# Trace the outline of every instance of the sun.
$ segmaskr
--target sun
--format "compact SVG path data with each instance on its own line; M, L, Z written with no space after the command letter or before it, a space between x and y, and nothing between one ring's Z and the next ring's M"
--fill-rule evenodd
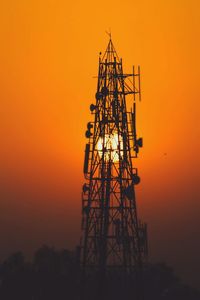
M104 149L104 157L106 161L112 160L111 161L115 162L119 161L120 156L121 152L123 149L123 145L121 136L117 136L119 135L116 133L113 134L105 134L105 137L100 137L97 143L97 149L99 153L100 157L102 157L103 153L103 147Z

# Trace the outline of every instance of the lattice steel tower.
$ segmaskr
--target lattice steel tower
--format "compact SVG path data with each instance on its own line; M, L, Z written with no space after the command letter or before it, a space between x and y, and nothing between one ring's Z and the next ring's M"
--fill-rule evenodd
M87 124L86 138L88 139L85 150L84 171L86 182L83 186L82 201L82 224L83 234L81 244L81 250L80 261L83 276L86 286L91 278L95 278L99 286L98 296L103 298L103 292L105 288L107 278L113 274L118 272L122 283L126 285L128 279L135 280L136 286L140 285L139 281L141 268L146 256L147 250L146 225L138 221L135 194L135 187L140 181L137 169L134 165L134 159L138 156L139 149L142 145L142 138L137 138L136 131L136 98L140 99L140 69L138 66L136 74L133 66L133 73L124 75L123 70L122 61L117 54L110 38L107 48L104 55L99 57L99 64L98 79L96 97L96 104L91 104L90 109L93 116L93 120ZM126 99L128 95L132 95L132 103L130 111L127 110L127 106ZM142 299L141 293L137 290L134 299Z

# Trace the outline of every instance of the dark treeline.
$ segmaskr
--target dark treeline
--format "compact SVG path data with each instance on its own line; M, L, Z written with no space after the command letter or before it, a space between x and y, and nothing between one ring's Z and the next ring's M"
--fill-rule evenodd
M76 300L80 299L81 290L80 283L80 272L75 253L67 250L57 251L53 248L46 246L42 246L35 254L32 262L26 262L23 253L19 252L15 253L2 262L0 266L0 300L6 300ZM144 272L144 282L145 300L158 300L162 299L169 300L200 300L200 293L197 291L181 283L179 279L174 274L173 269L163 264L149 265ZM109 285L113 290L109 299L122 299L126 300L120 290L120 282L112 278ZM87 298L95 300L98 297L93 296Z

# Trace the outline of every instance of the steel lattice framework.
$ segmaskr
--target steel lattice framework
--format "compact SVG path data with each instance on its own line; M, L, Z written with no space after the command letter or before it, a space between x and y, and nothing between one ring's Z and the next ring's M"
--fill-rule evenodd
M85 150L84 171L86 182L83 186L82 201L82 223L83 235L81 245L81 254L80 258L81 266L85 278L93 274L97 275L101 284L110 270L119 270L124 276L128 276L139 271L146 257L147 251L146 225L138 221L135 194L135 185L139 183L140 179L137 170L134 166L134 159L138 156L139 149L142 145L142 138L137 138L136 131L136 101L140 96L140 69L138 66L136 74L133 66L133 73L124 75L123 70L122 61L118 56L110 38L107 48L104 55L99 57L99 63L98 80L95 104L91 104L90 109L93 116L93 121L87 124L86 136L88 140ZM129 112L127 110L126 97L131 94L133 95L133 105Z

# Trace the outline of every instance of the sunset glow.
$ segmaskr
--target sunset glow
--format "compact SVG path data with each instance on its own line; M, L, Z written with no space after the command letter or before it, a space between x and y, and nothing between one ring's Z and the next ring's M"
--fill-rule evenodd
M197 269L196 257L200 250L200 244L195 237L200 236L199 230L200 192L199 185L200 145L199 141L200 131L199 121L200 101L199 77L200 63L200 0L177 0L109 1L103 0L99 3L91 0L68 1L64 0L13 0L2 1L0 13L0 65L0 135L1 139L0 156L0 167L1 255L5 256L15 250L23 249L28 253L45 243L62 247L76 247L80 235L81 193L84 180L83 169L86 124L94 119L89 110L91 103L95 103L95 94L97 90L98 61L100 52L104 53L109 38L106 32L111 28L113 42L119 57L123 59L124 73L132 73L132 65L141 66L141 91L142 101L137 103L137 135L144 137L144 145L136 162L142 182L136 188L139 214L148 223L152 258L161 261L165 261L176 267L178 272L187 277ZM119 159L116 152L118 137L107 137L106 145L112 150L115 160ZM100 156L102 151L102 141L100 139L97 146ZM132 107L132 99L128 99L128 107ZM194 283L200 287L200 278Z

